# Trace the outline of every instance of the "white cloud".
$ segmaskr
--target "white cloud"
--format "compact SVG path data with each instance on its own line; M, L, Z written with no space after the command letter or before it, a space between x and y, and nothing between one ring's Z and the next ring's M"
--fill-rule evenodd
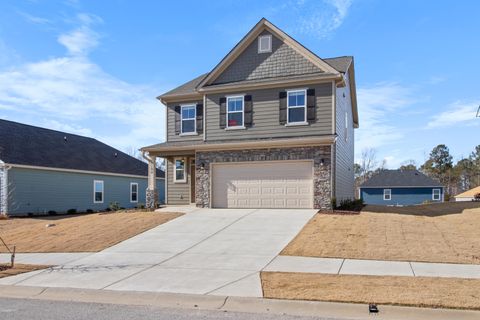
M476 117L476 113L479 106L479 102L465 102L457 101L448 106L445 111L433 117L431 121L427 125L428 128L435 128L452 126L459 125L477 125L480 123L480 119Z
M51 20L44 18L32 15L28 13L19 11L18 14L19 14L28 21L35 24L40 24L42 25L51 23Z
M69 53L76 56L80 55L84 55L88 54L91 50L97 46L99 42L99 37L98 33L91 29L91 26L102 21L98 16L91 15L85 14L79 14L77 18L81 24L79 27L65 34L61 34L58 38L58 42L66 47Z
M303 14L299 21L298 30L301 33L313 34L314 35L321 39L329 37L332 33L342 25L354 0L328 0L320 1L316 0L314 1L303 1L300 5L299 3L300 10Z
M79 26L72 31L60 35L58 41L66 47L69 52L68 56L52 58L37 62L21 64L0 73L0 110L7 110L12 120L21 122L25 119L35 119L29 123L51 128L95 137L121 149L132 146L137 148L164 140L164 109L155 98L162 89L128 83L109 74L89 59L87 53L98 44L98 36L89 26L100 21L98 17L87 15L79 15L77 19Z
M414 102L412 95L412 89L400 85L396 83L378 83L370 87L360 87L357 91L358 101L358 105L360 116L360 127L356 132L356 146L357 154L366 148L378 148L399 140L404 136L402 129L387 121L387 119L396 119L391 115L396 112L403 111Z

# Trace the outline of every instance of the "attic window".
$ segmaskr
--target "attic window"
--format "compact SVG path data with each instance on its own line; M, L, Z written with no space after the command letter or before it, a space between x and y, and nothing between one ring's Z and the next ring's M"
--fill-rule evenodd
M258 53L264 53L271 52L272 50L272 36L270 35L262 35L264 36L259 36L258 41Z

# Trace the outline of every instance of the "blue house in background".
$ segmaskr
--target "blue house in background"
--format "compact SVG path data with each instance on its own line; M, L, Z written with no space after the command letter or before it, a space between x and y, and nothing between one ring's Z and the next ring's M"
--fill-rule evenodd
M89 210L100 211L107 209L112 202L117 202L120 207L127 208L141 207L146 201L147 178L148 168L147 164L107 145L95 139L13 122L0 119L0 214L17 215L33 215L46 214L50 211L62 213L72 209L82 212ZM164 203L164 172L157 169L157 189L160 203Z
M416 205L428 202L444 202L444 187L438 182L416 170L382 170L360 186L360 196L364 201L365 204L383 205Z

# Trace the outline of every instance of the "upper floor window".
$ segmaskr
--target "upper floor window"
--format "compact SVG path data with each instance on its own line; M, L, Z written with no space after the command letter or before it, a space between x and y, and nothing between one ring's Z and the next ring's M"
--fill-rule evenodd
M258 53L264 53L271 52L272 50L272 37L273 36L269 35L258 36Z
M433 189L432 194L432 200L437 201L441 200L441 190L439 189Z
M234 97L227 97L227 127L244 127L244 96L236 96Z
M384 190L383 196L383 200L391 200L391 189L384 189L383 192Z
M130 202L134 203L138 202L138 183L130 183Z
M306 90L296 90L292 91L287 91L287 123L306 123L306 110L307 112L306 103Z
M186 106L181 106L181 132L182 134L189 133L195 133L196 131L196 106L194 105L184 105Z
M174 182L186 182L185 160L184 158L177 158L176 160L175 158L174 169Z
M104 201L104 181L100 180L94 180L94 203L103 203Z

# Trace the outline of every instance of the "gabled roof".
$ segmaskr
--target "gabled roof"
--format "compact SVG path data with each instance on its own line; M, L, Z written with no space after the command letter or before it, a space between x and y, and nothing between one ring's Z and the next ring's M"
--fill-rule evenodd
M81 136L0 119L0 160L7 164L33 166L109 173L147 176L148 170L147 164L101 142L95 139ZM157 177L164 177L164 171L157 170Z
M202 87L212 84L215 79L255 40L265 30L267 30L277 37L327 74L338 75L338 71L331 66L280 29L264 18L262 18L240 41L214 68L199 84L197 87L201 92Z
M263 17L240 41L212 70L158 97L163 103L186 100L201 99L203 94L207 92L228 92L234 89L242 90L268 88L285 85L295 85L313 83L320 81L332 80L337 81L340 85L344 83L342 75L349 73L352 104L352 109L355 127L358 127L358 115L353 56L346 56L322 59ZM305 60L294 65L295 73L288 67L277 61L278 68L270 66L269 72L255 69L252 73L261 74L261 77L252 77L245 79L234 79L237 81L215 81L243 54L262 32L270 33L288 46L289 50L295 53L292 59L298 62L302 59ZM276 69L286 69L291 71L283 73ZM317 68L318 72L314 72L312 66ZM233 70L239 69L234 66ZM306 70L303 74L301 70ZM231 74L236 73L232 70ZM305 61L309 63L306 66Z
M351 64L353 60L353 56L341 56L343 57L325 58L322 60L326 62L338 71L342 73L346 73Z
M459 197L460 198L469 198L473 197L477 194L480 193L480 186L479 186L472 189L466 191L455 196L455 198Z
M372 188L379 187L383 188L400 187L444 187L437 181L436 181L422 173L417 170L381 170L380 172L374 175L367 181L360 186L360 188Z
M160 97L168 96L172 97L175 96L192 95L197 93L196 88L198 85L209 73L205 73L185 83L165 93L161 96L156 98L162 98Z

